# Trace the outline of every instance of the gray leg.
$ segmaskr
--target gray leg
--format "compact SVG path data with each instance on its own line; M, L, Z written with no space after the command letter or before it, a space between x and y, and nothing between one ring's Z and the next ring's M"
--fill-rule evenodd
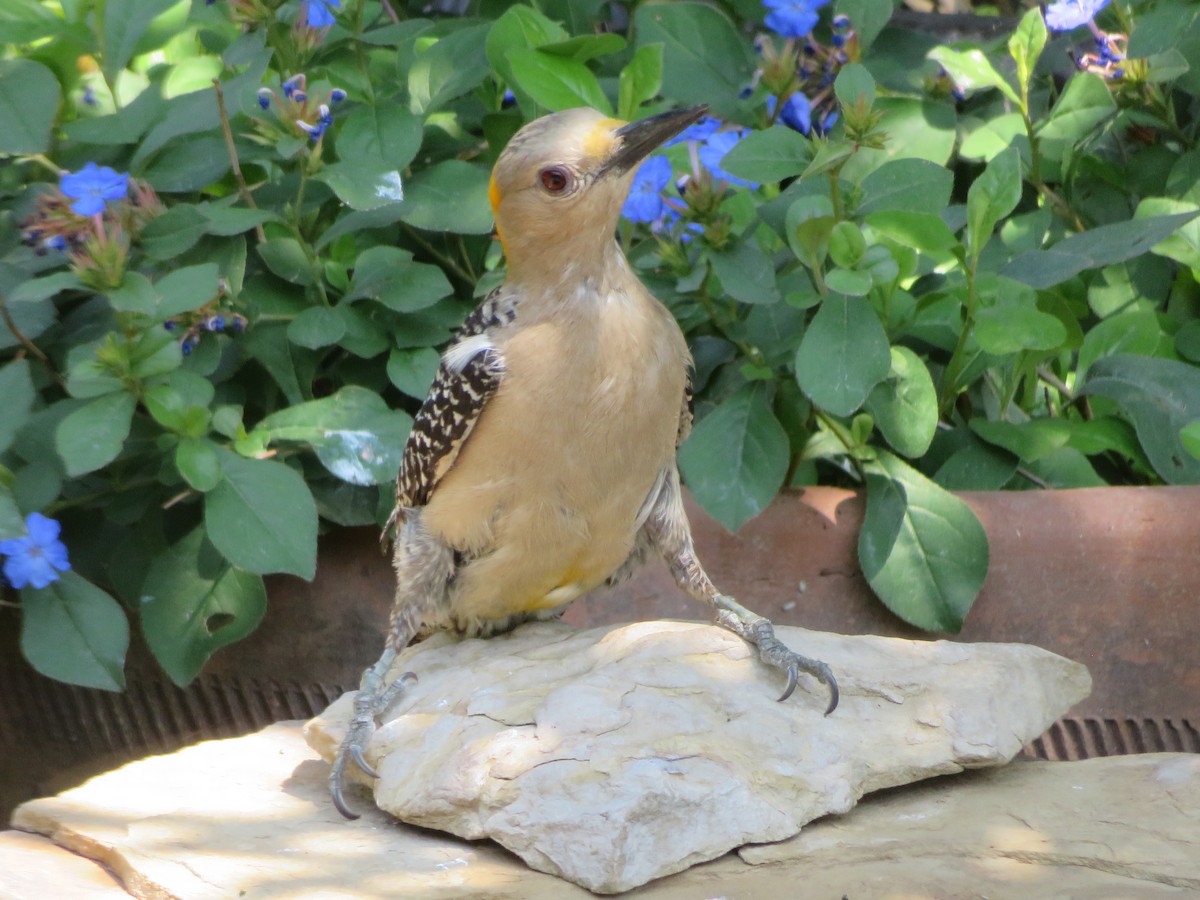
M672 470L664 482L644 529L651 543L665 559L678 585L692 597L714 608L716 622L756 646L762 661L786 673L787 684L779 700L786 700L794 691L801 671L809 673L829 688L831 696L825 715L831 713L839 702L839 693L836 680L826 664L793 652L776 637L772 623L742 606L733 598L720 593L709 579L695 553L690 528L683 505L677 471Z
M364 672L354 703L354 716L336 756L329 777L330 792L335 808L348 819L356 819L360 816L350 809L343 796L345 772L351 762L372 778L379 777L364 757L364 751L377 726L377 719L417 676L409 671L385 686L384 681L397 656L413 639L427 611L445 602L447 586L454 573L453 552L421 527L418 514L413 513L397 535L394 559L397 576L396 600L389 620L389 631L383 652L378 661Z

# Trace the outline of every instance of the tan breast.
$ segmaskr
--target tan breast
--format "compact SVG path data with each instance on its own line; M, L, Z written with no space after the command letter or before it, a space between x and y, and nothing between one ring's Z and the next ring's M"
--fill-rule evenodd
M637 284L591 296L583 296L497 338L508 368L501 388L489 403L455 463L424 510L424 523L452 546L478 557L463 568L454 584L453 615L460 620L503 618L515 613L562 606L601 583L626 560L634 543L637 513L663 468L672 463L688 356L684 339L670 314Z

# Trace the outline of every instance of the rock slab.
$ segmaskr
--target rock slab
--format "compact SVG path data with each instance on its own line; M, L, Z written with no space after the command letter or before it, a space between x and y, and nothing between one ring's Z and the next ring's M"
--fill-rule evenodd
M392 673L414 670L420 680L394 704L368 746L366 757L381 776L373 786L377 805L403 821L470 839L491 838L536 868L602 894L625 891L748 844L786 840L820 815L848 812L865 793L968 769L1003 764L1090 691L1086 668L1033 646L912 641L778 628L779 637L795 650L829 662L841 684L841 706L827 718L825 688L805 677L791 701L776 703L783 676L759 662L751 646L721 628L696 623L654 622L580 630L555 622L532 624L488 641L436 638L407 650ZM351 715L353 693L345 695L305 728L310 746L331 760Z
M629 900L695 900L699 897L840 897L909 900L914 897L1169 898L1200 894L1200 755L1155 754L1067 763L1016 762L1003 768L963 773L868 796L850 814L819 819L787 843L750 847L634 890ZM379 810L366 809L360 821L346 822L329 807L325 782L328 768L303 741L300 722L284 722L245 737L208 742L117 769L56 797L34 800L18 809L13 825L52 836L57 843L106 864L135 898L283 900L585 900L591 893L534 870L490 842L473 842L400 824ZM0 832L0 897L31 900L125 896L99 867L64 850L49 852L45 840L14 832Z

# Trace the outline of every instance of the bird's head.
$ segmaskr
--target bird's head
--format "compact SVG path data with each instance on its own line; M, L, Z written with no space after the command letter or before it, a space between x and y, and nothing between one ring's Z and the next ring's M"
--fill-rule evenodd
M638 164L653 150L704 115L708 107L700 105L674 110L628 124L584 107L551 114L526 124L508 143L493 169L489 195L500 239L508 256L510 273L539 263L551 265L569 260L582 262L607 250Z

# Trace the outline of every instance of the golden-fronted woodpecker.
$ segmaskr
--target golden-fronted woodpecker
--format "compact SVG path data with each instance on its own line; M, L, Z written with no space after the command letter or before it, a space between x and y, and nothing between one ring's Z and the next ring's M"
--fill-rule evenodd
M383 537L394 534L395 599L383 656L364 673L349 729L329 775L333 802L344 815L354 818L343 797L343 779L349 762L375 776L362 754L381 714L403 688L405 676L383 684L394 659L420 633L443 629L469 636L488 636L532 619L553 617L594 587L621 582L652 552L664 558L681 589L712 608L717 622L755 645L762 660L786 674L785 700L794 691L801 670L818 678L832 692L827 714L837 705L837 685L826 664L793 653L775 637L771 623L716 590L697 558L682 500L675 453L691 426L690 353L672 314L639 283L613 236L637 166L650 152L700 118L707 107L694 105L627 124L586 108L565 111L534 120L513 136L494 168L489 192L498 234L507 258L507 279L470 315L443 356L433 385L413 424L398 477L396 505Z

